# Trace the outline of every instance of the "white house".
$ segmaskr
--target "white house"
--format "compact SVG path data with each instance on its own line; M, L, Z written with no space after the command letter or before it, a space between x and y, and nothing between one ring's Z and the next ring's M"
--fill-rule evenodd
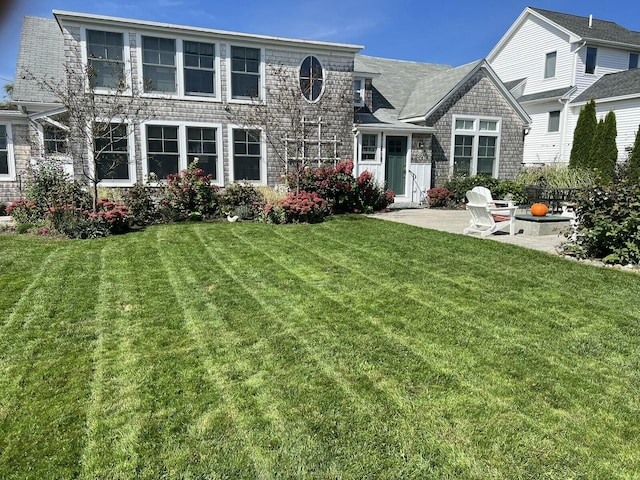
M556 162L569 162L574 130L580 110L592 97L596 100L598 118L602 118L611 110L616 113L618 132L617 138L619 159L625 159L640 124L640 72L638 65L640 50L640 32L631 31L613 22L596 19L591 16L580 16L527 7L487 56L487 60L501 79L508 86L532 119L531 127L525 139L523 162L530 165Z

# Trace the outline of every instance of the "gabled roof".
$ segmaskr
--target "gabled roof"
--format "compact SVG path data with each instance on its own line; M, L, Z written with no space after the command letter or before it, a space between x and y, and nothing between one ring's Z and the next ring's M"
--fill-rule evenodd
M572 104L587 102L592 99L599 100L626 97L633 97L640 98L640 68L604 75L572 101Z
M444 98L472 71L476 68L481 61L477 61L458 67L438 72L430 76L421 79L415 86L411 95L399 116L400 119L410 119L418 117L424 118L426 114L430 111Z
M640 32L629 30L621 26L614 22L592 18L591 27L589 25L589 17L551 11L533 7L528 7L533 11L538 13L554 23L568 30L581 37L582 40L590 40L621 44L632 46L640 47Z
M36 17L25 16L23 22L17 63L16 74L12 95L12 100L17 103L25 102L50 104L60 102L52 93L43 90L35 79L45 79L61 83L65 81L64 68L64 50L63 35L55 20Z

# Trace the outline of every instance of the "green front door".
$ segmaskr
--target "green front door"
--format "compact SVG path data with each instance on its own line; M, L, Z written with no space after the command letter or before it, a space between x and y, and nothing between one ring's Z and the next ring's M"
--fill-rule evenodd
M406 172L407 138L398 136L388 136L386 142L386 162L385 177L387 188L393 191L397 197L405 194Z

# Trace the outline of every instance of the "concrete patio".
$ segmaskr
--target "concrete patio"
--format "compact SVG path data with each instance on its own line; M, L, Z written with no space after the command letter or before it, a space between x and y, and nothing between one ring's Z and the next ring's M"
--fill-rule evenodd
M423 208L415 208L411 209L394 209L388 212L374 214L369 217L412 225L420 227L460 234L469 224L470 217L468 212L464 210L450 210ZM558 254L557 249L566 238L560 234L534 236L521 233L525 228L518 219L516 225L516 236L509 236L507 229L483 238L521 246L553 254ZM480 239L479 234L470 235Z

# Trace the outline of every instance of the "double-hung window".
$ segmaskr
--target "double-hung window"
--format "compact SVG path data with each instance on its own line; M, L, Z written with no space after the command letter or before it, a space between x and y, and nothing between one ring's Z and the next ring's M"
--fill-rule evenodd
M147 170L148 174L154 174L157 179L166 179L169 174L178 174L180 157L178 135L178 127L167 125L146 125L146 140Z
M261 181L261 167L262 159L261 132L258 130L249 130L237 128L233 130L233 181L250 181L257 182Z
M9 134L10 133L8 125L4 124L0 124L0 179L3 177L9 177L10 175Z
M362 134L361 143L361 161L376 161L377 155L377 146L378 134Z
M364 94L364 87L365 83L364 79L358 78L354 78L354 106L364 106L365 101Z
M68 154L68 132L61 128L50 124L44 124L43 128L44 150L46 155L59 156Z
M183 45L184 81L184 90L186 95L215 96L215 90L215 44L184 40Z
M176 41L173 39L142 36L142 56L143 72L144 92L172 93L177 93L176 56Z
M101 125L96 129L98 133L95 138L93 155L96 161L96 171L97 177L100 181L105 180L130 181L128 138L127 125L123 123L106 123Z
M551 78L555 77L556 73L556 64L557 52L554 51L546 54L545 65L544 78Z
M123 33L93 30L86 30L87 61L89 69L90 81L94 87L110 88L114 89L123 87L125 84L124 44Z
M231 46L231 95L233 99L255 99L260 98L260 83L261 55L260 49L247 47Z
M205 174L211 174L213 180L217 180L217 164L218 160L217 151L217 129L206 127L186 127L187 141L187 161L189 165L197 160L197 166L203 170Z
M454 174L471 175L484 174L495 176L497 172L498 154L500 134L500 121L496 119L468 118L454 118L454 126L452 148L452 165Z

